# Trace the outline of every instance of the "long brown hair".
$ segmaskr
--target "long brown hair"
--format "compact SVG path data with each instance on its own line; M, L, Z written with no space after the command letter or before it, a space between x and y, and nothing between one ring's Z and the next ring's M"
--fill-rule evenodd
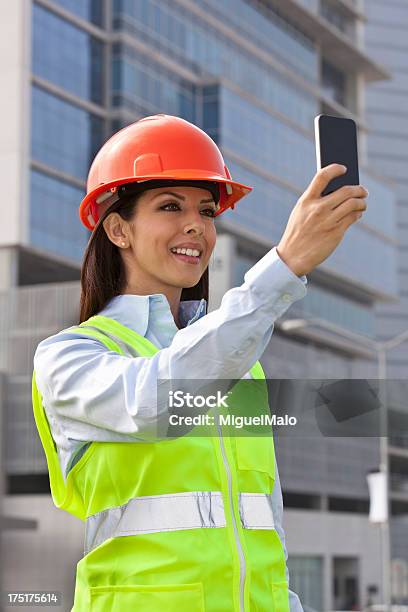
M114 204L108 208L99 220L91 235L84 254L81 270L80 323L84 322L104 308L107 303L114 297L121 294L126 284L125 268L118 248L108 237L103 226L104 219L112 212L118 212L124 220L129 221L133 215L140 196L132 194L122 197ZM182 288L181 301L190 300L200 300L204 298L208 305L209 283L208 266L199 281L196 285L190 288Z

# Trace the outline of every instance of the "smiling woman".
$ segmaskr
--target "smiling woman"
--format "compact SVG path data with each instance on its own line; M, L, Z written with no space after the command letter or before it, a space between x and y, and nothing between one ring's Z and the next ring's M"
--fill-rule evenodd
M88 192L80 207L81 221L93 232L86 251L82 268L82 285L80 323L101 310L113 296L127 293L146 295L157 292L166 296L176 321L180 302L202 299L208 300L208 262L215 244L214 218L250 192L252 188L233 181L219 149L208 135L197 127L181 118L163 115L144 118L115 134L100 150L91 167L88 178ZM194 265L168 269L168 255L163 260L163 251L187 242L202 245L202 252L198 262L187 255L171 256L171 261ZM164 236L168 239L166 246Z
M201 129L177 117L159 115L142 119L118 132L99 151L90 169L86 196L80 206L80 219L92 232L84 257L81 276L80 324L63 330L39 343L34 358L33 389L34 415L47 458L54 504L86 522L84 557L78 562L73 612L111 612L120 610L223 612L289 612L302 611L301 603L288 587L285 540L282 525L282 498L271 430L264 437L232 436L228 427L202 418L204 432L182 407L183 426L172 436L172 386L188 396L202 378L220 384L216 397L227 398L222 384L238 381L228 393L228 410L246 409L269 415L264 373L258 360L269 342L275 319L305 293L305 278L298 278L273 249L246 274L245 283L226 292L219 309L208 313L208 264L216 242L215 217L234 205L252 189L233 180L215 143ZM210 411L214 408L202 400L193 402L194 410ZM221 400L214 409L226 408Z

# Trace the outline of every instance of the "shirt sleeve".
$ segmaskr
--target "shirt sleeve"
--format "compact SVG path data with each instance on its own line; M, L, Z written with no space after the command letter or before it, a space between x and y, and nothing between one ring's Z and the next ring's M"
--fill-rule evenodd
M295 592L290 589L290 582L289 571L287 565L288 556L285 539L285 535L283 527L283 503L281 487L277 463L275 466L275 481L272 493L272 510L274 519L275 529L278 534L283 546L286 564L286 577L289 587L289 602L290 612L304 612L302 605L298 596Z
M40 342L34 355L34 366L37 384L53 431L77 441L91 441L132 440L151 441L157 438L157 423L168 419L168 401L161 400L158 391L162 381L173 380L180 382L176 388L191 392L190 380L197 379L226 380L239 379L246 374L263 353L271 338L275 320L283 314L293 302L302 298L306 293L306 279L297 277L279 257L274 247L245 274L243 284L226 292L219 307L176 333L170 346L161 349L151 357L128 357L108 350L101 342L67 329Z

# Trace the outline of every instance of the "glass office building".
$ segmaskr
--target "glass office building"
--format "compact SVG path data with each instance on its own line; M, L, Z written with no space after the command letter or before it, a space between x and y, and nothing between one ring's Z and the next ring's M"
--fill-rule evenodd
M78 206L85 192L87 171L97 150L112 133L143 116L161 113L179 115L203 128L219 145L234 178L255 187L249 196L216 220L220 245L227 239L233 253L223 291L242 282L244 273L279 240L293 206L316 172L313 120L320 112L354 118L358 127L362 183L370 190L369 207L362 220L349 231L337 251L310 276L307 296L290 310L276 328L263 362L270 376L334 378L373 374L375 366L346 336L349 331L361 339L377 336L377 305L398 301L398 241L395 194L391 184L368 164L364 91L367 83L386 80L391 75L363 47L364 12L359 2L336 0L107 0L31 0L12 21L22 37L28 31L29 48L21 62L26 87L23 107L28 127L24 160L27 186L21 209L25 229L17 250L9 251L8 265L14 270L14 288L3 304L8 313L16 299L34 331L19 355L30 355L40 339L52 333L43 316L46 301L55 308L54 330L62 329L75 314L80 264L90 233L79 223ZM291 582L305 603L317 611L343 605L348 594L363 604L369 579L378 583L380 567L373 560L378 542L366 524L368 497L364 472L378 461L378 442L359 444L325 440L318 446L299 439L293 452L293 441L282 439L277 445L285 503ZM38 490L46 491L45 464L39 444L22 456L18 444L8 447L7 462L10 513L29 491L24 490L24 476L36 474ZM294 337L288 336L280 323L290 318L317 319L346 331L342 341L319 328L300 329ZM27 393L22 392L9 422L9 435L35 435L27 406ZM30 360L23 368L9 368L9 383L27 389ZM365 548L355 541L343 546L349 525L371 543ZM309 542L306 532L312 521L326 528L314 542ZM21 328L21 320L16 316L3 334L11 344L13 327Z

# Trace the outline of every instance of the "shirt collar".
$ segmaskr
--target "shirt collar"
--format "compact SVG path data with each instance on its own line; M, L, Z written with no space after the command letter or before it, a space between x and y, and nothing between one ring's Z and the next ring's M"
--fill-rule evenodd
M111 299L108 303L98 314L104 316L110 317L140 334L145 337L149 324L153 323L154 318L164 314L170 318L177 330L170 308L167 297L163 294L138 295L132 294L122 294ZM179 311L179 321L182 328L191 324L206 314L207 306L207 301L203 298L200 300L188 300L180 302Z

